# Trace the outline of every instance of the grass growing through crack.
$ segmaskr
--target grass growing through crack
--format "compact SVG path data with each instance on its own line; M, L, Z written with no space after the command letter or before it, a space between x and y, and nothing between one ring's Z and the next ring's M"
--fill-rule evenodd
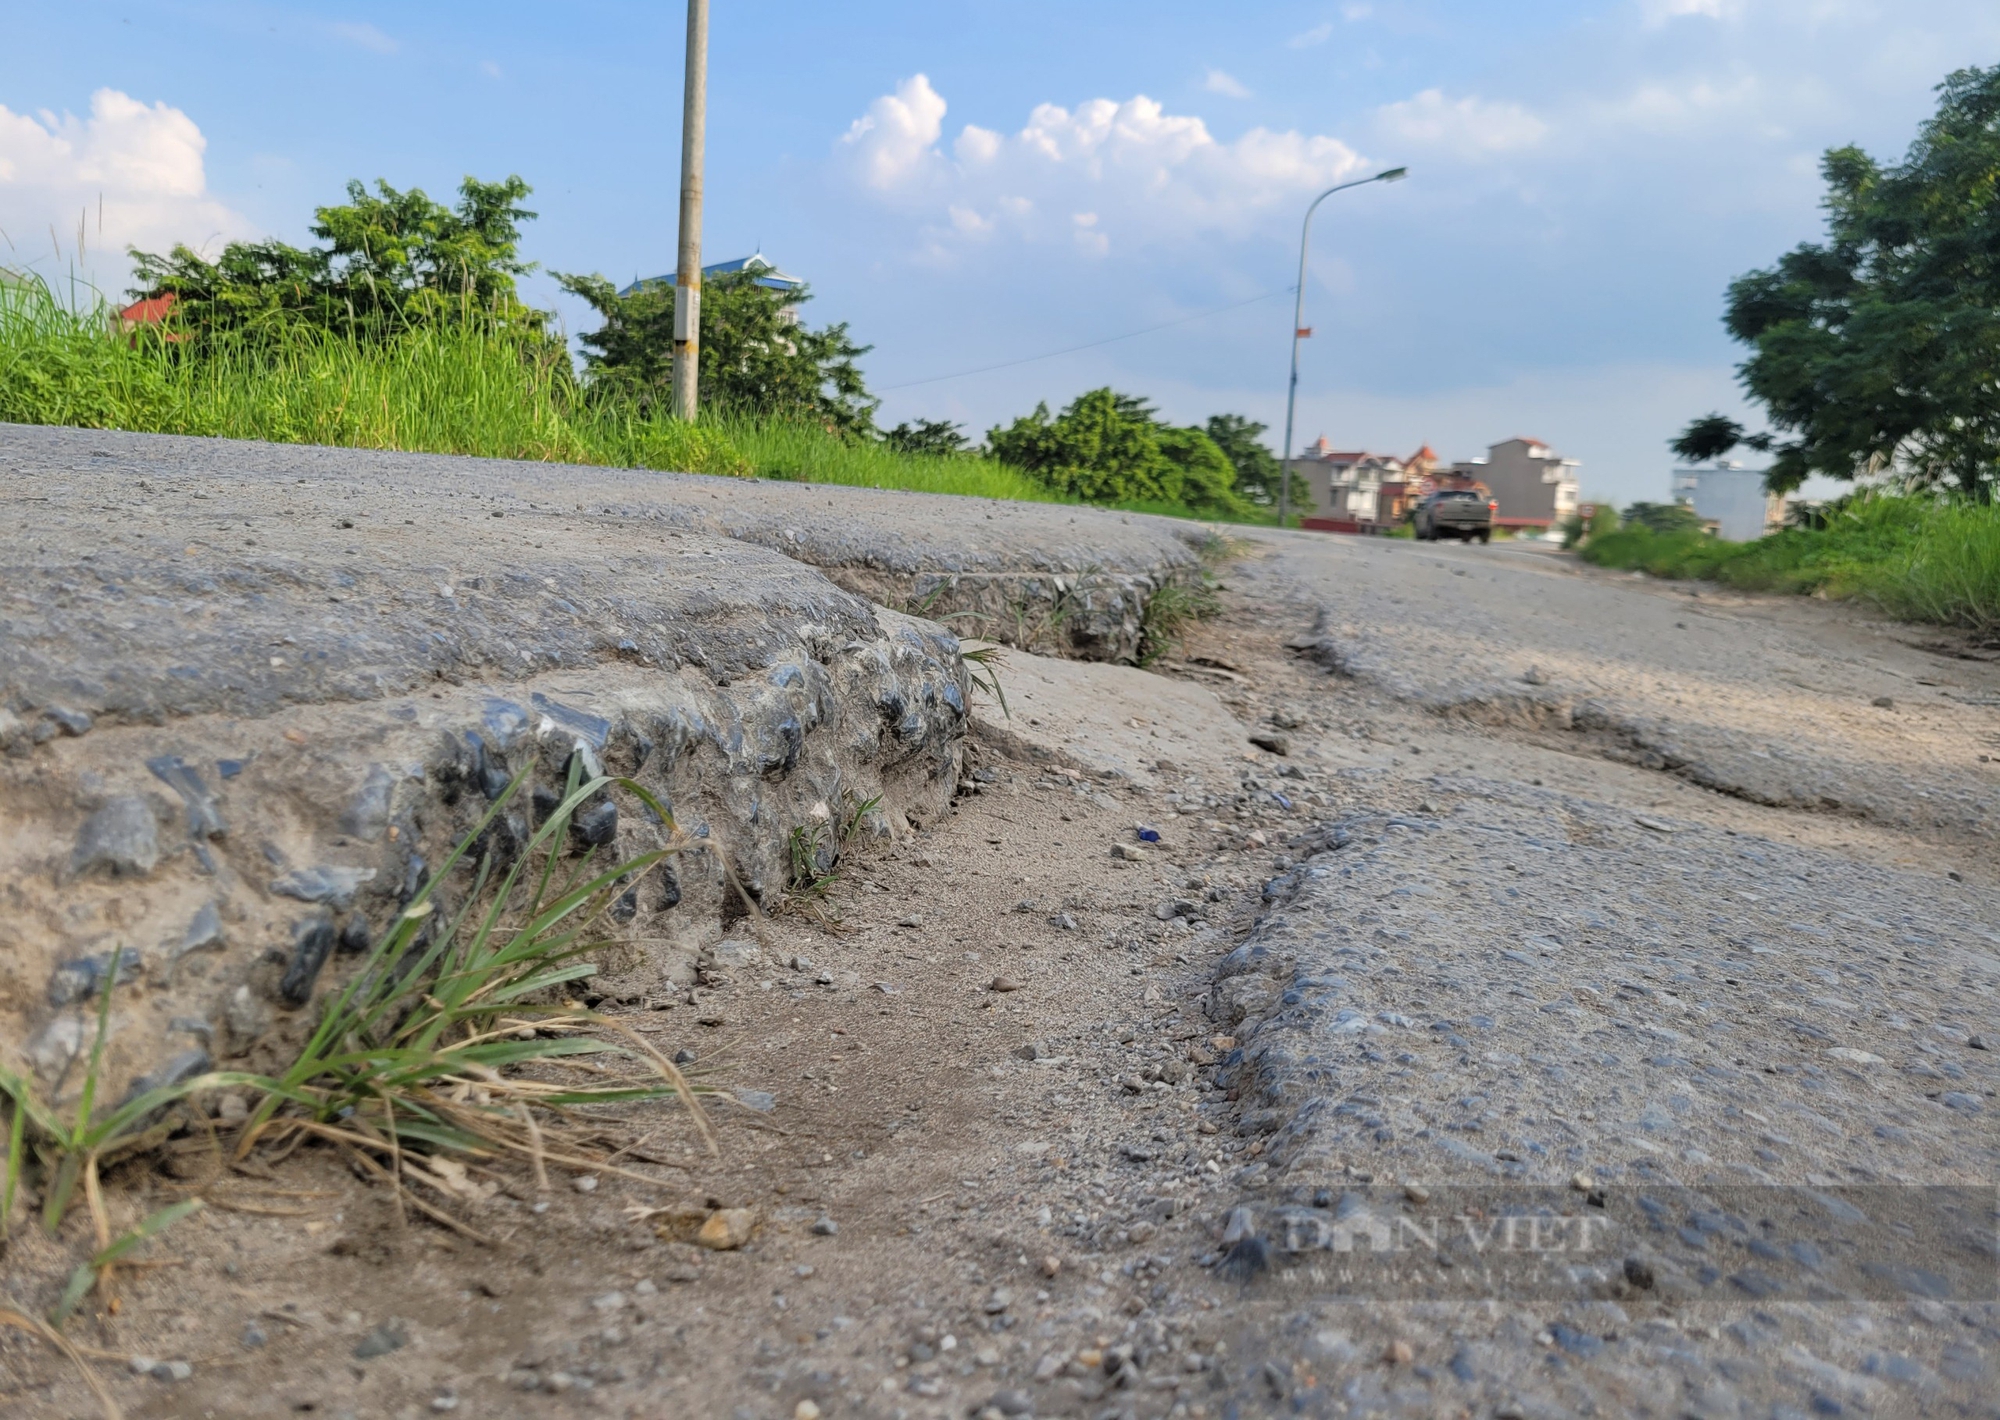
M824 823L794 827L788 842L789 869L788 882L792 903L802 908L831 930L841 926L838 913L825 897L839 878L838 863L858 834L867 816L880 808L881 794L857 802L850 791L847 795L848 807L836 828ZM821 858L831 843L830 863L822 867Z
M1146 604L1142 616L1138 663L1141 667L1153 665L1174 645L1184 645L1187 633L1197 622L1214 617L1220 610L1220 604L1210 576L1205 568L1197 580L1171 580L1157 589Z
M164 1142L184 1121L159 1116L189 1096L226 1087L262 1096L236 1142L239 1160L259 1146L287 1152L305 1138L325 1139L419 1210L471 1238L486 1240L447 1211L407 1191L407 1183L423 1184L450 1202L453 1176L507 1159L528 1165L544 1185L548 1162L626 1174L590 1151L594 1127L579 1107L668 1098L681 1099L712 1152L716 1143L691 1081L639 1035L567 998L567 989L596 971L584 957L600 944L591 930L618 897L688 844L664 805L632 780L584 776L573 756L563 799L522 843L514 841L506 812L529 776L524 768L439 866L346 985L322 998L317 1027L289 1068L277 1076L217 1071L144 1092L108 1111L98 1107L114 982L107 982L97 1008L97 1029L76 1105L67 1117L42 1099L31 1078L0 1066L0 1098L9 1108L5 1169L0 1174L0 1228L31 1170L42 1185L42 1224L53 1235L81 1190L96 1228L96 1248L73 1275L51 1319L59 1325L130 1251L202 1205L198 1198L175 1203L114 1238L99 1186L100 1168L113 1158ZM615 790L634 796L661 825L663 846L608 866L596 863L597 847L571 852L570 824L580 808ZM439 893L456 867L478 860L457 911L443 912ZM451 1167L430 1167L425 1156L456 1155Z
M590 931L619 895L687 845L666 807L629 778L585 778L573 756L565 797L516 851L503 853L504 812L526 781L522 771L401 914L346 987L334 996L296 1062L273 1081L243 1130L236 1154L298 1134L328 1140L399 1187L408 1176L450 1195L420 1163L411 1171L407 1149L455 1151L476 1161L512 1158L530 1164L544 1184L546 1162L603 1168L585 1153L587 1133L569 1113L578 1107L675 1096L683 1102L712 1151L716 1144L692 1084L672 1062L629 1028L566 998L566 988L596 972L585 956L601 944ZM594 848L574 857L565 853L574 814L614 786L637 798L666 830L665 845L599 870ZM456 914L440 912L436 888L483 843L473 883ZM470 1229L419 1198L416 1207L463 1233ZM620 1061L637 1061L637 1074L613 1068Z

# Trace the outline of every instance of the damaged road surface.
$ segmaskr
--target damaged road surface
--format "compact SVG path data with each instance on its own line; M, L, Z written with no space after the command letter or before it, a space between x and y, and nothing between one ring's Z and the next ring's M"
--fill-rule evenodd
M22 1329L0 1331L0 1412L37 1418L105 1413L79 1363L126 1416L968 1417L1992 1415L2000 1383L1995 1251L2000 957L1987 811L2000 770L2000 674L1851 610L1604 577L1548 552L1262 533L1220 572L1219 609L1146 669L1010 652L988 697L941 626L869 603L896 590L817 572L877 514L842 491L680 480L674 499L718 503L702 524L542 508L524 481L489 508L466 460L450 464L452 505L355 476L295 496L369 507L367 557L314 549L331 531L271 511L188 523L201 482L122 520L103 475L95 515L36 508L8 544L6 803L0 1055L73 1107L81 1050L110 992L114 1081L278 1053L362 958L347 936L375 933L505 773L554 780L581 754L641 782L716 848L612 923L597 975L570 988L704 1088L715 1153L677 1102L575 1108L563 1125L594 1152L528 1163L409 1145L399 1187L319 1145L231 1154L251 1099L217 1089L166 1120L160 1147L107 1165L100 1198L112 1237L182 1200L207 1205L131 1251L64 1322L76 1359ZM47 1317L103 1244L86 1207L46 1236L34 1218L48 1180L32 1169L9 1221L0 1305ZM1100 532L1120 574L1151 577L1132 522L1068 509L1039 549L1022 523L1013 565L1067 568ZM804 491L835 506L814 553L788 558L769 508ZM631 807L573 829L643 850L661 827ZM979 503L908 499L955 539Z

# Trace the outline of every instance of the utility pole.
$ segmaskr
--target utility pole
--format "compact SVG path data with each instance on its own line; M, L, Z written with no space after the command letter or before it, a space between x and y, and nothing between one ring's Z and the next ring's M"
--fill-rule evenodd
M1302 226L1299 269L1296 294L1284 442L1280 460L1279 528L1285 527L1289 516L1290 463L1292 459L1295 402L1298 380L1299 340L1308 333L1303 326L1303 298L1306 279L1310 224L1316 207L1328 197L1340 191L1375 182L1396 182L1407 176L1407 168L1397 167L1379 173L1371 177L1340 184L1321 193L1308 207Z
M697 412L701 281L701 235L708 25L708 0L688 0L677 267L676 274L672 375L672 409L677 418L693 420Z

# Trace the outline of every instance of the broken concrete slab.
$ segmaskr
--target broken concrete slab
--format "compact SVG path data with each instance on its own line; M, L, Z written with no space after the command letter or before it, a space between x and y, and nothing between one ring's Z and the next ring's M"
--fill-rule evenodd
M309 1026L314 1000L340 981L516 773L534 781L507 811L524 833L535 792L552 793L572 757L646 785L693 844L609 913L599 990L643 994L693 982L696 954L732 920L786 889L792 830L816 831L873 799L862 833L896 837L943 814L959 778L968 686L955 637L938 625L879 608L776 552L643 517L495 516L468 473L436 485L363 454L176 441L165 463L91 458L90 450L127 436L0 430L0 748L0 799L10 807L0 866L12 909L0 926L0 1042L20 1041L51 1094L74 1093L93 1024L99 961L139 979L114 991L107 1092L203 1049L222 1067L275 1065ZM661 845L670 828L631 800L626 811L578 816L576 845L628 857ZM570 470L534 464L546 503L571 495ZM294 483L302 454L319 486Z

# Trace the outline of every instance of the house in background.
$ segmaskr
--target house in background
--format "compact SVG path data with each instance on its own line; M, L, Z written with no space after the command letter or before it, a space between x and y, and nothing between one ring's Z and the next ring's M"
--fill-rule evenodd
M1366 532L1395 526L1432 476L1438 459L1427 445L1409 457L1334 448L1323 435L1298 458L1286 462L1302 517L1302 527L1321 531Z
M1561 458L1539 439L1516 437L1490 446L1486 457L1454 464L1452 474L1485 485L1497 505L1493 524L1495 528L1547 530L1575 514L1578 500L1577 460Z
M802 290L806 282L781 271L759 252L746 257L704 266L701 271L704 281L723 276L748 273L756 285L788 294ZM678 275L671 273L647 278L637 278L618 293L622 297L628 297L650 286L675 286Z
M1721 462L1707 467L1677 467L1672 471L1671 494L1674 501L1691 506L1698 517L1714 526L1716 535L1723 540L1737 542L1754 540L1783 525L1786 507L1785 495L1766 493L1764 486L1765 471L1746 468L1736 463Z

